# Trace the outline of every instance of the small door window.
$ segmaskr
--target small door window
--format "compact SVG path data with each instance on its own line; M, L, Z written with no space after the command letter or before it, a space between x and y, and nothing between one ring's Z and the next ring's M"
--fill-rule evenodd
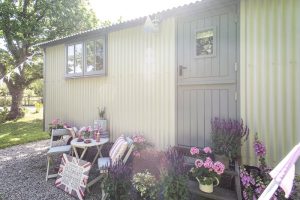
M214 28L210 28L210 29L201 30L196 32L196 55L197 57L208 56L214 56L215 54L215 32Z

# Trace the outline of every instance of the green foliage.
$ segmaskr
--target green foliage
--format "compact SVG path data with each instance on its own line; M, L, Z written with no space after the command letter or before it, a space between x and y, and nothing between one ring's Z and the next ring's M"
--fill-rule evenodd
M139 193L142 198L148 200L157 199L158 195L158 191L157 182L156 178L147 170L145 170L145 172L138 173L133 176L133 178L132 183L134 187Z
M39 79L33 82L33 83L29 85L28 89L32 90L36 96L38 96L42 97L43 95L43 90L44 84L43 79Z
M0 96L0 105L1 107L5 107L11 105L11 97L10 96L4 97L5 96Z
M41 109L43 106L43 104L38 102L36 102L35 105L35 113L39 113Z
M182 200L189 199L189 190L187 185L188 181L188 172L187 167L184 163L184 158L183 154L179 153L175 148L169 148L165 154L166 160L165 167L161 172L161 182L163 195L164 199L169 200Z
M6 121L6 117L8 113L8 111L7 107L4 107L2 111L0 111L0 124L5 122Z
M0 86L0 96L5 96L9 94L9 92L6 86Z
M189 199L189 190L187 184L188 180L188 176L186 175L179 175L177 176L173 174L174 175L168 175L167 172L164 176L163 174L162 182L161 182L163 189L163 196L165 200L185 200Z
M96 27L98 22L93 11L87 7L87 1L81 0L54 0L56 1L42 0L37 1L29 0L4 0L0 2L0 40L3 40L5 47L0 47L0 79L12 70L25 61L27 57L35 54L31 62L24 63L23 67L19 67L19 73L13 73L9 80L6 76L4 80L9 90L10 94L14 94L16 99L13 103L12 107L16 107L20 105L21 99L15 96L23 96L23 90L36 80L43 78L42 69L43 58L36 44L47 40L51 40L57 38ZM20 113L10 113L9 119L14 119ZM19 109L10 109L15 112Z
M130 195L130 191L132 187L131 181L132 175L132 169L126 165L121 162L112 166L108 168L108 174L104 182L104 189L107 194L109 199L120 200L129 200L131 199Z

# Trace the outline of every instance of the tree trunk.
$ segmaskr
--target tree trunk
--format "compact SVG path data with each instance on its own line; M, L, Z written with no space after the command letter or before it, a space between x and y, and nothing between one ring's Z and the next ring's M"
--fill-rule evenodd
M24 89L20 88L10 87L8 87L10 93L12 97L11 109L6 118L8 119L6 120L12 120L23 117L24 115L24 114L21 108L22 101L24 93Z

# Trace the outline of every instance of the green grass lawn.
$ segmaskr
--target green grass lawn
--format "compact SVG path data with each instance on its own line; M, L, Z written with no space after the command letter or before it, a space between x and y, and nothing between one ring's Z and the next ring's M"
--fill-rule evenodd
M11 121L1 124L0 125L0 149L8 147L15 145L22 144L30 142L40 140L46 139L50 138L48 133L43 131L42 128L43 128L42 123L42 117L43 115L41 110L40 113L32 113L32 111L27 111L24 118L20 119L16 121Z

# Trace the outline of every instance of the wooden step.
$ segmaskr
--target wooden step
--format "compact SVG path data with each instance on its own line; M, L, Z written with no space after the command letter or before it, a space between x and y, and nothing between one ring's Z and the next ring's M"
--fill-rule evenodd
M206 193L199 190L199 186L197 182L193 181L189 181L188 184L189 189L191 193L191 200L209 200L207 199L216 200L236 200L238 199L235 191L230 190L219 187L214 187L214 189L213 193Z

